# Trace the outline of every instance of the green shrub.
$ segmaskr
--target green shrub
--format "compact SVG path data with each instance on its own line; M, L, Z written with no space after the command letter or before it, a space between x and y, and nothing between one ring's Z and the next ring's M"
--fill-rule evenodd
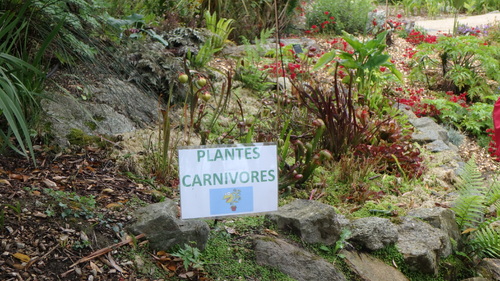
M371 0L343 1L345 0L318 0L311 3L310 9L306 14L308 28L314 25L319 25L325 21L325 12L328 12L328 17L334 17L336 24L332 25L325 25L326 30L331 29L331 31L340 35L342 30L352 34L360 34L364 33L368 20L368 13L374 9L374 7Z
M419 75L423 74L428 75L430 69L439 71L441 78L436 81L444 81L443 85L430 84L429 87L436 87L440 86L445 90L452 90L456 94L467 92L470 99L483 100L488 96L493 95L493 87L489 84L487 80L500 81L500 62L498 59L500 52L500 47L492 44L488 44L483 38L468 36L449 37L443 36L438 38L437 43L433 44L429 43L423 43L418 46L419 51L415 54L414 58L417 62L417 66L412 71L412 75ZM427 78L427 82L432 83L431 79ZM437 53L438 57L434 57Z
M500 2L497 0L469 0L464 2L464 7L467 13L470 14L475 14L486 13L497 10L500 10Z
M428 99L424 100L424 103L434 106L439 111L439 115L435 117L441 122L446 124L450 124L476 137L484 136L487 134L486 130L493 127L492 113L493 111L493 104L478 102L475 103L470 106L464 107L457 103L444 98L437 98L435 99Z
M31 133L32 121L36 119L39 109L39 102L42 96L43 83L46 75L41 70L45 69L43 58L46 50L62 26L62 21L46 28L43 36L30 40L25 39L32 34L33 25L37 23L30 12L34 9L34 2L28 0L22 4L12 1L5 1L0 7L0 124L0 144L1 148L9 147L20 154L28 156L27 150L35 163L34 153L32 146ZM10 140L14 135L17 144Z
M219 17L230 18L235 18L234 26L234 30L230 37L231 40L238 41L243 36L247 38L253 38L258 36L262 30L267 29L276 28L276 21L275 0L246 0L238 1L216 0L203 0L202 11L207 10L218 13ZM293 22L296 20L295 16L299 12L295 9L299 6L300 0L276 0L278 19L278 31L282 31ZM191 0L187 0L183 2L192 2ZM237 19L234 15L238 15Z

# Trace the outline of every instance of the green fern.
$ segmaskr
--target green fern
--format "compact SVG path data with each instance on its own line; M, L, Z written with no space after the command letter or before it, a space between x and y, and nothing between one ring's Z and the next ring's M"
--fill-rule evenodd
M486 214L489 206L494 205L498 208L500 205L499 201L500 195L500 186L496 181L487 189L487 184L478 170L474 158L471 158L466 164L457 184L459 195L452 210L456 213L456 217L457 223L463 232L467 249L470 253L479 258L488 257L496 258L500 257L500 225L498 219L498 213L492 218L485 220Z
M465 164L463 172L459 177L459 181L457 185L460 193L465 192L473 190L484 193L484 180L482 174L478 170L478 168L475 162L475 158L473 157Z
M481 220L484 214L484 196L480 195L474 195L471 193L466 194L461 194L459 198L455 202L456 206L452 208L455 211L457 219L457 223L462 230L469 228L475 228Z
M206 11L204 15L206 23L207 29L209 30L214 34L212 38L212 47L215 49L222 48L231 32L235 29L231 27L234 21L233 19L219 18L221 19L217 20L217 15L215 12L211 15L209 11Z
M451 208L455 211L459 227L463 230L467 228L472 228L478 225L481 221L484 215L485 205L485 197L486 191L484 187L484 181L481 174L478 170L474 158L471 158L464 167L464 172L459 176L459 181L457 185L459 196L455 203L455 207Z
M488 190L486 194L487 202L486 200L486 205L492 205L496 206L496 208L497 212L498 212L500 205L500 182L496 181L491 185L491 186L489 190Z
M498 258L500 257L500 226L492 224L482 227L472 233L472 237L469 243L472 247L473 250L478 257L483 258L483 257Z

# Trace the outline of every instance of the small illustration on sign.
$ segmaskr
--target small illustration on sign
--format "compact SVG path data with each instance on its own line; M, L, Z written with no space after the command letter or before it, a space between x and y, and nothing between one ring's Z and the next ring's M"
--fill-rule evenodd
M230 204L230 207L232 211L236 211L237 207L237 203L239 202L241 198L240 193L241 195L241 191L242 190L234 188L232 192L228 192L224 194L223 198L226 202Z
M247 213L253 211L253 187L238 187L236 188L230 188L214 189L210 190L210 211L211 215L220 215L236 213Z

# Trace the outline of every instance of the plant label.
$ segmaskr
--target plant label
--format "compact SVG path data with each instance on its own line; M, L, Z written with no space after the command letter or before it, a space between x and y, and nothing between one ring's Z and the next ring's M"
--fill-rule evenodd
M278 200L278 183L277 150L275 143L255 143L247 144L208 146L184 147L179 148L179 176L181 215L182 219L238 215L273 211L277 210Z

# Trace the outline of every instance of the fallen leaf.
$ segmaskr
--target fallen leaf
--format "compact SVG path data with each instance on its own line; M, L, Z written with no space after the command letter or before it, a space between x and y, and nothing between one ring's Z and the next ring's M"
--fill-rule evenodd
M163 270L168 271L169 271L167 267L165 267L167 266L161 263L157 263Z
M224 226L225 229L227 233L232 234L236 234L237 232L235 229L227 226Z
M195 274L194 272L190 271L188 272L177 275L181 278L186 279L193 277Z
M5 184L9 186L11 186L10 182L8 180L4 179L0 179L0 184Z
M36 196L40 196L41 194L41 192L36 190L35 190L31 193Z
M278 233L275 231L268 229L263 230L267 233L272 234L270 235L278 236Z
M52 188L57 187L57 184L54 182L48 179L43 179L42 181L47 187Z
M469 228L465 230L460 234L466 234L471 232L477 230L476 228Z
M18 252L14 254L13 255L13 256L23 262L28 262L30 261L30 257L24 254Z
M164 251L158 251L157 254L157 256L163 256L168 254Z
M90 260L90 265L91 269L92 269L99 273L102 273L102 271L96 264L91 261Z
M23 176L19 174L9 174L9 177L10 179L23 180Z
M110 203L106 205L106 208L111 209L119 208L123 206L122 204L118 203Z
M83 241L89 241L89 239L85 232L83 231L81 231L80 234L80 239Z
M110 188L106 188L102 190L102 193L105 193L110 194L114 192L114 190Z
M47 215L38 211L36 211L36 212L32 214L36 217L42 218L46 218L47 216Z
M126 271L125 271L117 264L109 252L107 256L109 263L110 261L111 266L116 270L117 270L122 273L126 273Z
M175 272L177 269L177 265L174 263L172 262L168 264L167 269L170 271Z
M25 266L26 265L18 264L13 264L13 267L18 270L24 270Z

